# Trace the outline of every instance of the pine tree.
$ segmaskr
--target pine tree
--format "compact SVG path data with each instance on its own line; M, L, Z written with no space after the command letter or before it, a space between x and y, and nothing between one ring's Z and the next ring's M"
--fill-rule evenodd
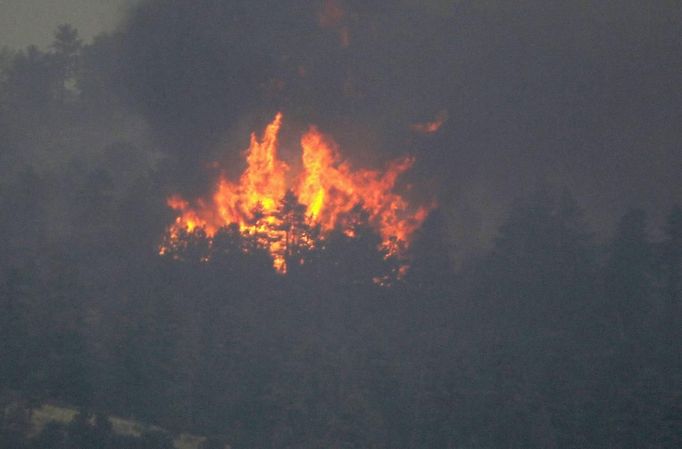
M295 194L290 189L285 195L280 204L277 212L278 224L275 229L284 233L284 256L286 265L289 272L297 270L301 265L305 264L307 254L315 244L315 239L314 230L309 224L306 217L306 207L299 202Z
M55 81L56 83L57 98L62 102L65 100L68 92L75 87L77 69L79 57L82 46L82 42L79 37L78 32L75 28L68 24L63 24L58 27L55 33L52 45L53 52L53 62L55 70L58 75Z

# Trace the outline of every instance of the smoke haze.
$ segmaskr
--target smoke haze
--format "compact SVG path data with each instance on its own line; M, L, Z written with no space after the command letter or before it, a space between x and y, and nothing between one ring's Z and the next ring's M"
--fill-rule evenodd
M232 2L179 0L143 2L127 22L125 67L136 108L144 113L162 140L164 148L179 161L191 190L206 177L200 173L202 164L222 151L243 151L244 142L223 149L224 137L235 129L255 128L280 108L293 124L315 123L338 139L344 149L358 156L415 153L418 160L414 175L436 185L438 196L453 218L458 239L488 238L509 200L547 182L574 191L589 210L590 220L600 228L628 206L644 207L655 215L680 198L681 140L677 127L682 115L682 101L678 85L682 69L679 33L681 14L672 2L651 2L644 6L621 2L523 2L512 7L504 2L397 2L387 9L383 3L343 1ZM410 125L434 119L441 110L449 113L449 121L434 135L415 135ZM321 18L330 2L343 13L334 26L325 26ZM340 42L338 31L343 26L347 42Z
M678 0L519 0L146 0L119 2L0 0L0 447L17 449L114 448L290 448L461 449L682 448L682 208L682 10Z

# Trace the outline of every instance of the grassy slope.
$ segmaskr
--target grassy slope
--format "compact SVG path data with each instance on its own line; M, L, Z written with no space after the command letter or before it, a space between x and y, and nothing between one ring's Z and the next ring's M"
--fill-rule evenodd
M63 424L68 424L77 415L78 411L74 409L50 404L45 404L39 408L34 410L32 416L32 426L31 435L37 435L50 422L57 422ZM156 426L145 425L135 421L111 416L109 418L115 433L123 435L139 437L144 433L148 431L165 431ZM197 449L206 438L187 434L180 434L174 441L174 446L178 449Z

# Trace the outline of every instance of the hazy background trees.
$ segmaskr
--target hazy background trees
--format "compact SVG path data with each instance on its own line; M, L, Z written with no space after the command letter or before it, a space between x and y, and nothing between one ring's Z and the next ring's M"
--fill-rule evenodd
M201 234L185 235L173 250L160 258L157 245L173 215L165 206L169 173L136 113L130 111L127 96L146 86L128 85L116 70L128 36L104 34L90 43L82 43L75 28L60 26L50 49L6 50L0 58L0 340L0 398L3 404L1 447L169 447L169 435L160 433L127 442L112 433L105 415L130 416L175 432L188 431L230 443L232 447L317 448L321 447L372 448L677 448L682 444L681 274L682 254L682 211L672 208L666 224L651 224L642 210L627 211L609 236L594 236L572 195L545 187L513 204L490 247L477 256L456 262L443 211L433 211L411 246L411 268L403 278L395 277L398 262L378 249L379 238L357 210L355 239L337 231L314 249L300 243L317 231L303 223L300 205L288 196L278 215L289 235L286 257L291 267L288 277L274 273L267 252L233 228L223 229L210 247ZM51 425L27 442L26 426L9 411L18 404L28 409L50 400L84 408L70 426ZM231 111L212 89L206 108ZM208 84L223 77L203 67ZM146 99L149 108L159 108L156 97ZM167 42L169 52L177 51L178 42ZM145 59L144 46L131 56Z

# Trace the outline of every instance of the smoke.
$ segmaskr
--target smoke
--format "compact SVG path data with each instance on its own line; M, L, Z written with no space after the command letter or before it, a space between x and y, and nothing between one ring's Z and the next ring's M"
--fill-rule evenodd
M129 18L125 35L125 62L124 73L135 105L148 119L155 130L163 149L174 159L176 181L187 187L201 187L204 178L203 167L211 160L218 144L224 140L226 132L240 120L267 109L263 99L268 87L276 75L279 62L274 47L285 46L282 40L291 39L291 30L300 28L298 16L284 10L282 2L250 2L180 1L152 1L141 4ZM238 146L235 151L244 149Z
M408 124L415 118L435 113L430 105L394 106L407 93L435 87L423 74L408 75L400 66L411 67L403 57L393 62L389 60L402 52L391 35L385 36L386 28L393 28L399 14L390 11L391 20L385 20L366 6L358 8L341 2L333 2L342 23L327 24L320 14L328 13L329 3L299 0L250 2L203 0L177 0L173 1L148 1L136 8L127 23L125 43L125 73L135 106L149 119L166 151L174 158L188 185L203 179L202 166L218 154L218 147L235 128L258 128L278 110L284 110L287 122L302 129L309 123L315 123L341 140L342 146L355 148L358 154L372 153L366 144L378 145L375 154L410 136ZM396 129L398 138L382 143L383 137L394 135L386 129ZM339 41L339 27L347 28L343 42ZM237 153L245 148L243 144L234 146ZM427 72L434 70L429 64L423 68Z
M285 0L281 1L149 0L137 7L126 22L124 71L135 107L147 117L174 166L173 181L190 194L206 190L206 163L223 156L236 165L250 129L259 129L280 109L292 130L314 123L333 135L358 164L378 164L395 154L416 153L417 163L408 182L436 193L452 218L453 235L470 242L490 235L498 217L513 197L521 196L539 183L549 182L574 191L596 225L607 224L625 207L637 205L664 211L671 202L682 199L682 188L676 179L682 167L679 151L682 141L677 125L682 117L682 97L676 86L682 77L681 14L672 1L653 1L644 5L621 1L551 2L530 0L511 4L502 1L468 2L443 0L386 2ZM414 133L414 123L427 123L447 111L447 121L433 134Z

